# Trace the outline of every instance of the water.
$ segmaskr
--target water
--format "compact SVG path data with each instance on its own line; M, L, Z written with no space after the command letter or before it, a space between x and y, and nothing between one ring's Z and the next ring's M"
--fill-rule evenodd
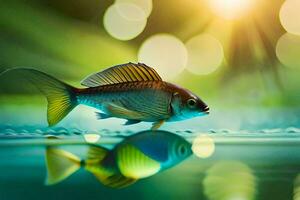
M93 127L85 123L95 123L88 119L81 125L70 123L74 118L67 119L62 126L54 128L48 128L43 124L29 125L25 118L14 121L9 121L14 117L6 117L7 123L0 126L0 199L56 199L175 199L200 199L217 200L222 199L235 200L258 199L286 200L300 198L300 140L299 117L298 111L291 112L271 110L268 115L263 115L250 113L246 115L240 114L248 112L239 112L239 118L236 113L226 114L227 119L222 120L223 112L214 114L210 119L200 119L188 121L180 124L168 124L164 129L180 136L192 143L201 135L205 135L213 140L214 150L208 158L200 158L194 155L171 168L139 181L123 189L115 189L104 186L90 173L82 169L57 185L47 186L44 183L46 175L45 158L45 147L50 145L64 149L81 157L85 157L88 145L83 135L88 134L97 134L102 135L97 144L112 148L128 136L149 128L149 124L126 127L116 125L111 127L110 123L120 124L118 120L107 121L108 126L103 128ZM239 119L239 123L225 123L230 121L235 122ZM55 137L57 139L49 139L50 135ZM279 113L284 114L285 117L280 117ZM204 146L204 150L210 147ZM227 118L231 115L231 120Z

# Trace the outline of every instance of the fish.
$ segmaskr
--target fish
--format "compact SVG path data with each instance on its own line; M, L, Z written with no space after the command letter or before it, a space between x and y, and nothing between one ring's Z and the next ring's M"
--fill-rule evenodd
M164 81L154 69L142 63L132 63L127 63L114 66L88 76L81 81L81 85L86 88L76 88L57 79L43 72L34 69L26 68L17 68L6 71L2 75L8 72L19 75L27 80L38 88L46 97L48 102L47 119L49 126L54 126L60 121L79 104L90 106L99 110L96 114L98 119L105 119L113 117L125 119L128 121L123 125L129 125L136 124L143 121L153 123L151 129L156 130L165 122L171 122L184 120L209 114L209 107L195 94L188 90L174 84Z
M99 145L89 145L86 158L85 159L81 159L77 156L60 148L48 146L46 150L45 156L47 172L46 185L54 185L64 180L77 171L82 168L91 173L104 185L113 188L124 188L134 183L140 179L146 178L177 165L192 155L191 144L180 136L166 131L161 131L143 131L128 137L123 140L110 150ZM149 134L149 132L155 132L155 134Z

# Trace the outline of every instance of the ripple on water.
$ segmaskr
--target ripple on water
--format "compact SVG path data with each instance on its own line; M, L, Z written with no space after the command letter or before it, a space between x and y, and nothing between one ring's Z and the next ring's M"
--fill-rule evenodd
M88 131L89 130L83 130L77 127L66 128L64 127L48 127L26 126L20 126L16 127L9 125L5 125L0 127L0 136L6 137L13 136L35 136L56 135L73 136L86 134L91 132L99 134L103 136L128 136L133 134L137 132L129 129L122 130L122 131L118 130L114 130L104 129ZM215 135L226 135L245 136L245 135L249 136L253 136L257 137L267 135L279 135L283 136L293 134L300 134L300 128L294 127L289 127L284 129L280 128L270 129L264 129L253 131L245 130L241 130L235 131L237 130L221 129L211 129L208 131L195 130L191 129L183 130L179 130L169 131L185 137L195 136L203 133Z

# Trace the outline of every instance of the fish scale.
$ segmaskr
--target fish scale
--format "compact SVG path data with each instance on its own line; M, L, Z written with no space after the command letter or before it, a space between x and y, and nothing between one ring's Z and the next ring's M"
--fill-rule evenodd
M169 108L169 104L171 95L167 89L167 84L163 82L153 81L147 81L145 82L132 82L123 84L119 84L100 86L99 87L82 89L78 92L77 97L78 103L87 105L95 107L102 110L104 109L103 104L111 102L129 109L136 111L148 116L149 120L154 120L158 117L164 118L168 118L170 114Z

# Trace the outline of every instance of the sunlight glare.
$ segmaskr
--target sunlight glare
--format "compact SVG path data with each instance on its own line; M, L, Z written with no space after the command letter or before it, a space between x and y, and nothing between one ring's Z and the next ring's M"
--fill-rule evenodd
M241 17L250 12L251 8L252 10L254 0L209 0L209 3L213 12L217 15L225 19L236 19Z
M200 34L190 39L186 42L186 46L188 53L188 59L187 70L195 74L209 74L213 72L220 66L222 62L224 57L222 44L214 37L209 34Z

